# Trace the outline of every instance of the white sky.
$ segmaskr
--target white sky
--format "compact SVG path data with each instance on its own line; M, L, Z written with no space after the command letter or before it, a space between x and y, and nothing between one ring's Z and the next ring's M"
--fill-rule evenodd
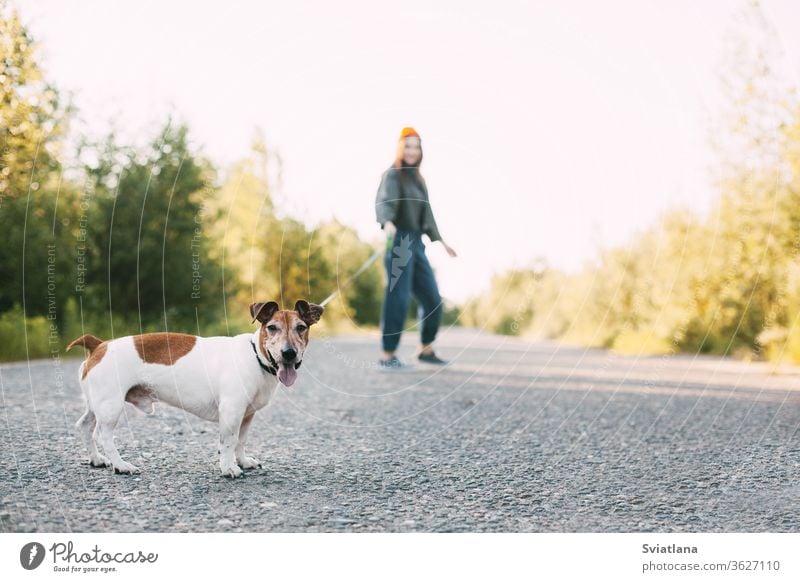
M247 154L256 125L284 158L284 188L279 198L284 210L312 224L335 215L370 240L381 231L374 221L374 197L381 174L390 163L401 127L412 124L422 136L431 202L443 236L461 255L450 260L437 243L428 248L444 297L458 301L487 287L491 274L543 255L553 266L575 270L602 245L623 244L633 231L649 225L663 209L685 204L702 212L713 195L709 182L708 120L720 105L718 71L725 35L740 4L728 1L528 2L224 2L79 1L38 0L16 3L40 44L48 77L64 90L73 91L87 134L101 134L113 124L135 141L151 137L170 111L189 124L195 140L216 163L225 165ZM800 45L795 25L800 21L800 2L770 0L764 3L794 72L800 71Z

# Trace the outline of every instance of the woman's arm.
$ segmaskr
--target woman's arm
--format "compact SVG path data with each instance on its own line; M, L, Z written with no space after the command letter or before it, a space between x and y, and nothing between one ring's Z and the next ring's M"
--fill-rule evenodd
M432 242L439 241L444 247L450 257L457 257L457 252L444 241L438 229L428 197L427 192L427 188L425 188L425 211L424 216L425 232L431 240Z
M444 247L446 251L450 257L457 257L457 254L455 250L442 240L440 238L440 241Z
M427 210L426 212L427 216L426 221L427 219L428 228L426 232L433 243L434 242L439 241L444 247L449 256L453 257L457 257L456 251L444 241L440 234L431 210L430 209L430 203L426 204Z
M424 231L428 236L432 242L438 241L442 241L442 238L440 234L429 202L426 195L423 219L423 223Z
M376 215L376 220L388 234L393 234L396 229L394 223L402 196L397 174L394 169L388 169L382 176L380 184L377 192L375 205Z

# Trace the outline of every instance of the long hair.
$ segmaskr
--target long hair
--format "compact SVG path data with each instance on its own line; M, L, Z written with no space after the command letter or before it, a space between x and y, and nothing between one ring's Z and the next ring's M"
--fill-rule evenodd
M403 159L404 155L404 149L406 137L401 137L398 141L393 167L397 169L408 168L413 168L419 171L419 168L423 159L423 150L420 139L420 157L416 164L410 166L405 163Z

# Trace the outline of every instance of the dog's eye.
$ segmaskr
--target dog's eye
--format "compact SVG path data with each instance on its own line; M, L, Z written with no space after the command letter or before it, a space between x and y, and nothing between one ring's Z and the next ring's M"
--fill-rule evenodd
M302 324L301 324L296 327L297 331L302 333L303 332L307 329L308 329L306 325Z
M271 324L267 326L268 331L273 332L274 332L278 331L279 327L273 324Z

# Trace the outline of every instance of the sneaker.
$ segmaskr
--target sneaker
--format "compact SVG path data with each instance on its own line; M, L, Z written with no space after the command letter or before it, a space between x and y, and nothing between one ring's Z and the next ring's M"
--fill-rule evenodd
M428 353L421 353L417 356L419 361L429 363L442 365L447 363L447 361L440 358L433 352Z
M407 364L396 356L392 356L391 358L387 359L379 359L379 364L381 368L386 369L396 369L405 368L409 365Z

